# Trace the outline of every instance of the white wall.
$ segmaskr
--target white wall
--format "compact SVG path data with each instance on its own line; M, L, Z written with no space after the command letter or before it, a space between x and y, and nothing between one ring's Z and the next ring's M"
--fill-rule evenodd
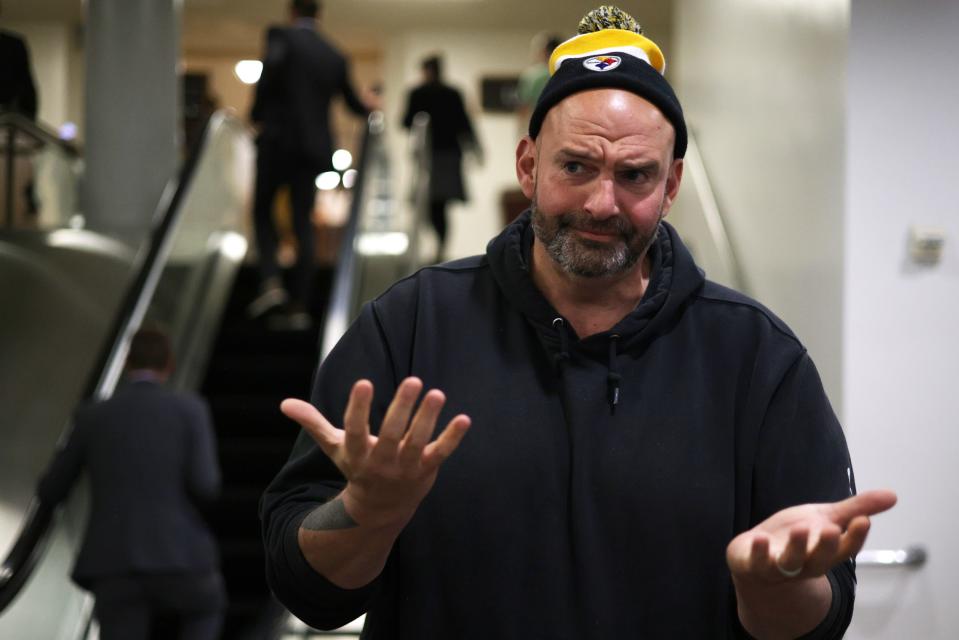
M683 104L690 128L697 137L722 213L727 217L733 246L741 259L749 292L783 318L809 348L836 409L841 405L841 347L844 78L848 0L797 0L774 2L751 0L684 0L676 5L673 41L676 48L668 75Z
M924 544L930 553L928 565L919 572L861 569L857 613L849 638L955 638L959 622L959 569L956 464L959 457L955 393L959 379L959 230L959 124L959 82L955 71L959 53L959 4L948 0L852 0L850 41L845 262L844 377L846 427L861 489L887 485L899 492L900 502L892 512L875 519L869 545L875 548L899 548L911 544ZM942 263L927 267L916 266L907 257L907 237L911 225L939 226L946 234Z

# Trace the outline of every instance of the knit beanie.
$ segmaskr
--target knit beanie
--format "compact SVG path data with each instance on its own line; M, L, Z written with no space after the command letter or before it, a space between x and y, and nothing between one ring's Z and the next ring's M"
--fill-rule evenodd
M675 128L674 158L683 158L687 145L687 133L681 105L672 88L663 76L666 60L656 44L642 35L642 28L629 14L613 6L602 6L588 13L579 24L578 35L560 44L553 52L549 61L550 78L542 91L532 114L529 126L529 136L536 139L548 111L562 100L577 92L599 88L617 88L632 92L656 106Z

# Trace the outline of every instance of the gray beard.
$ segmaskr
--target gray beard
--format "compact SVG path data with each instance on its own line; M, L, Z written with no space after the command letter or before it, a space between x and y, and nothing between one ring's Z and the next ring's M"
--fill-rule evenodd
M629 270L637 264L655 240L663 215L661 206L657 223L650 235L642 234L626 220L620 217L614 217L599 221L582 212L568 212L555 216L547 217L539 211L534 197L531 207L533 231L536 237L543 245L550 256L565 272L577 276L591 278L617 275ZM619 240L613 243L593 241L577 236L574 230L620 235Z

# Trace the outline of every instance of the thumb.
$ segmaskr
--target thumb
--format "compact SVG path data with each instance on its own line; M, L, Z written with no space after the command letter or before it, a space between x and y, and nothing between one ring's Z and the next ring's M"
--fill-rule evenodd
M299 424L314 440L327 455L331 455L334 450L343 441L343 432L335 427L310 403L294 398L287 398L281 402L280 407L282 413Z

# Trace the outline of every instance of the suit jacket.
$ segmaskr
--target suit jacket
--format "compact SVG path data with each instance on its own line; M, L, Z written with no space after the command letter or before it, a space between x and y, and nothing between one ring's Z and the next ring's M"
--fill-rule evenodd
M28 50L25 43L21 37L11 32L0 31L0 80L0 111L11 110L19 112L32 119L36 119L37 107L37 97L30 67Z
M350 109L360 115L367 115L367 110L355 93L349 80L348 63L345 57L313 28L313 20L306 20L289 27L273 27L268 30L263 70L257 86L251 119L260 126L259 144L261 151L266 147L286 153L302 155L314 164L318 172L332 167L333 139L330 131L329 112L331 100L340 94Z
M89 477L92 500L89 519L73 573L74 581L87 588L99 577L139 573L202 572L219 566L216 544L201 515L200 506L213 500L219 492L220 475L209 409L205 402L195 395L174 392L152 382L133 382L121 388L111 399L78 410L72 433L39 483L38 496L54 505L65 498L83 470Z

